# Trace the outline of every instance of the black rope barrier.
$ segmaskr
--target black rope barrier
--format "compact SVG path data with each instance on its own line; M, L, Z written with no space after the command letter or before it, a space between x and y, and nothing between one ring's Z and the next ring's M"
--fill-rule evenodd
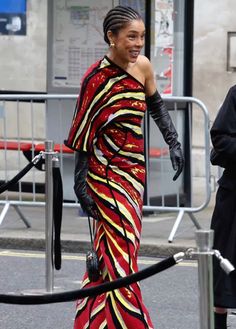
M55 303L77 300L85 297L96 296L100 294L120 288L145 279L169 268L177 263L174 255L145 269L138 272L111 282L102 283L99 286L70 291L58 293L38 295L28 295L20 294L22 295L10 294L0 294L0 303L13 304L31 305ZM61 175L59 168L53 168L53 214L55 235L54 254L54 264L56 269L61 269L61 247L60 238L62 217L63 199L63 191ZM41 156L37 156L12 179L8 182L5 183L0 186L0 194L15 184L34 166L41 160Z
M54 233L54 265L56 270L60 270L61 268L61 238L60 240L61 232L62 217L63 201L63 188L62 179L59 167L53 167L53 211Z
M61 270L61 242L60 238L61 232L62 214L63 202L63 188L62 179L59 167L53 167L53 209L54 231L54 265L56 270ZM33 158L20 172L9 181L5 183L0 186L0 194L8 190L13 186L35 166L40 163L41 164L44 159L42 159L42 154L39 154Z
M41 157L42 156L38 155L29 163L15 176L9 181L5 183L0 186L0 194L11 188L13 186L24 176L30 171L32 167L36 165L41 159Z
M121 288L131 284L145 279L156 274L165 270L173 266L177 263L175 256L168 257L170 258L165 259L160 262L150 266L138 272L111 282L102 283L99 286L64 292L58 293L39 295L26 295L0 294L0 303L10 304L33 305L43 304L58 303L72 301L92 296L96 296L106 292Z
M0 186L0 194L11 188L14 185L27 173L28 173L30 169L35 165L31 162L32 163L27 164L25 168L24 168L15 176L9 181L5 183Z

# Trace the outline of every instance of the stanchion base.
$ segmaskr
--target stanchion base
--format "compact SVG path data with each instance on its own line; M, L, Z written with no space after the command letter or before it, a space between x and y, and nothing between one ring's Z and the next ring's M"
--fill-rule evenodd
M44 289L39 289L25 290L20 292L19 294L23 296L34 295L40 295L38 296L51 293L53 294L55 292L63 292L63 291L62 287L54 287L53 291L51 292L47 291ZM14 293L12 292L7 293L13 295L18 295L18 293L14 292Z

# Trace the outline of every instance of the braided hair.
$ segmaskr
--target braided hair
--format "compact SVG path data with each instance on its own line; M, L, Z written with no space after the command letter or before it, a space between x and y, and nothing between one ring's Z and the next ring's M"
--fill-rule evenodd
M104 19L103 26L104 38L105 42L109 44L109 40L107 36L107 32L110 30L113 34L117 34L120 29L124 28L127 24L133 20L141 20L142 18L140 14L136 11L130 7L118 6L116 6L107 13Z

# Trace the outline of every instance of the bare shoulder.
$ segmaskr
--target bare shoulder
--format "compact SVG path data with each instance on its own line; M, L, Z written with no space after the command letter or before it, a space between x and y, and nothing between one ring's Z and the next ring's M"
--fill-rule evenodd
M143 55L139 55L137 62L137 64L141 70L145 71L143 72L147 72L151 73L153 71L152 66L150 61L147 57Z
M143 74L145 83L144 82L145 87L145 91L147 96L148 96L152 95L155 91L156 89L156 85L153 68L151 63L149 59L145 56L141 55L138 58L138 63L139 69L142 73Z

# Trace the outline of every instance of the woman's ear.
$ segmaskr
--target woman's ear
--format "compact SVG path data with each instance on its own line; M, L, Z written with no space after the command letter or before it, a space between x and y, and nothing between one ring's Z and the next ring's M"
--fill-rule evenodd
M114 45L113 36L113 34L111 30L108 30L107 33L107 35L110 45Z

